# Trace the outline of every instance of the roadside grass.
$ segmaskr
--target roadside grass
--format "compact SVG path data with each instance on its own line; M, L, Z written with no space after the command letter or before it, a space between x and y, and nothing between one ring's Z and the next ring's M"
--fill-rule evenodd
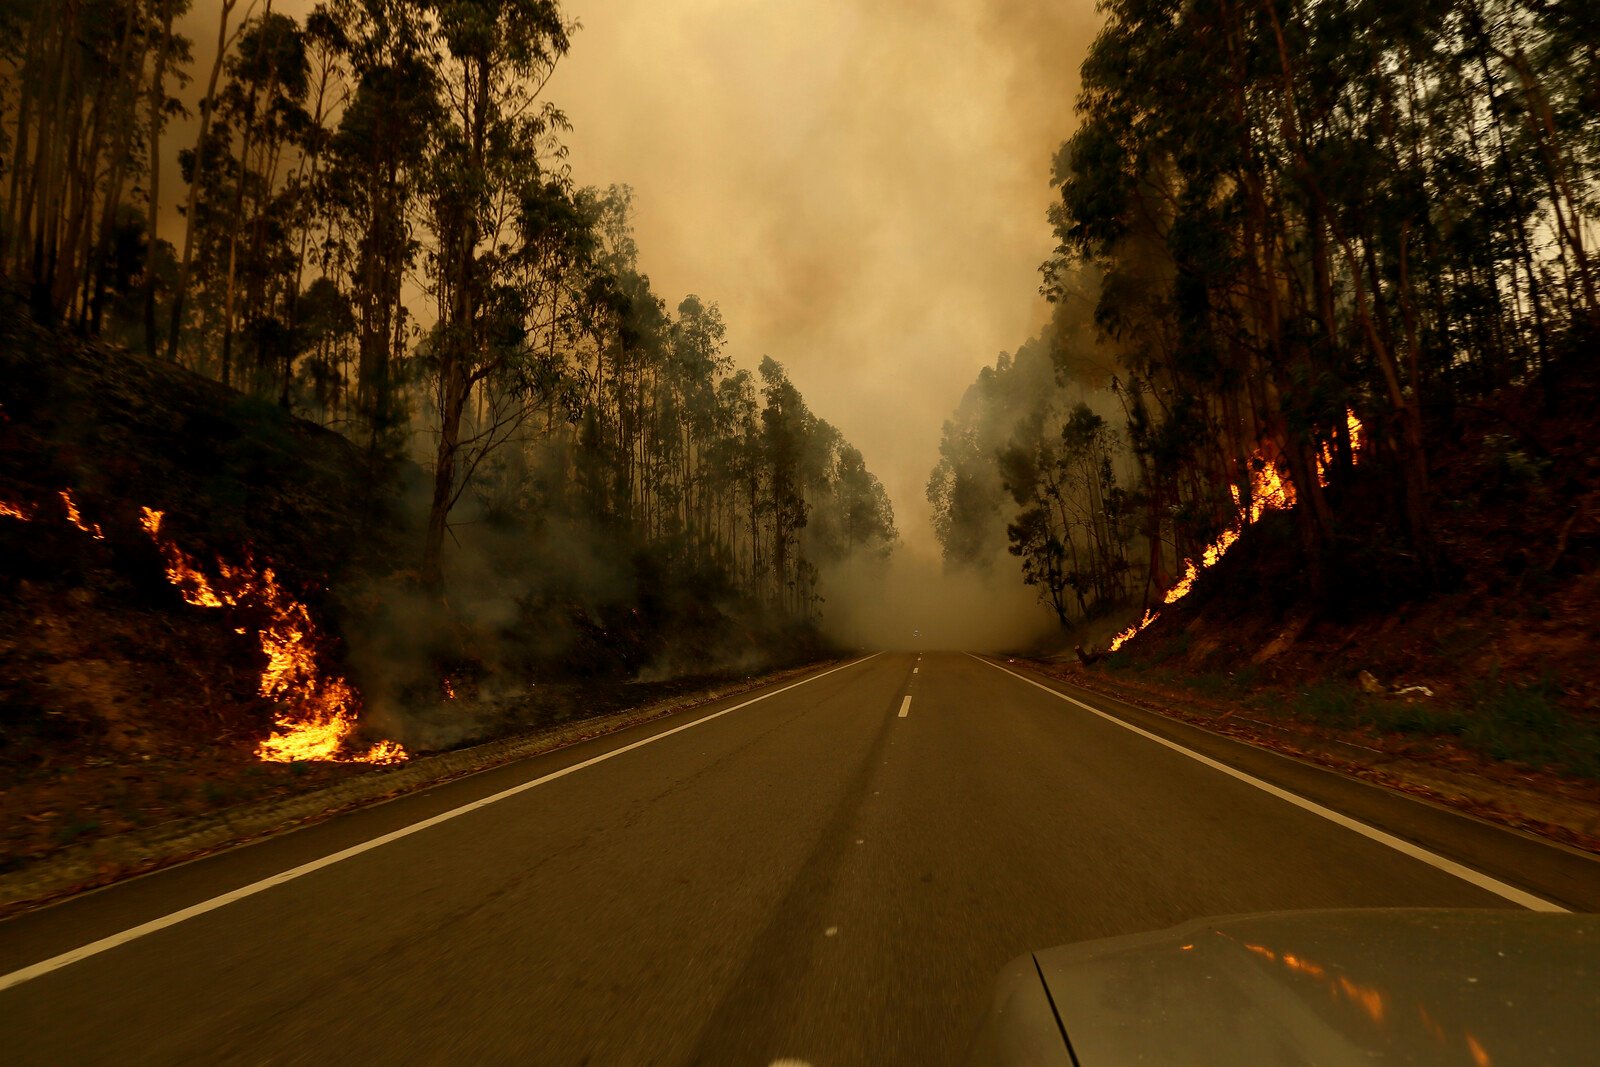
M1491 759L1556 770L1590 780L1600 780L1600 723L1587 722L1564 712L1557 700L1561 691L1558 681L1548 674L1531 683L1508 682L1496 671L1469 687L1461 704L1424 699L1410 700L1369 693L1344 680L1321 680L1292 695L1271 687L1258 688L1260 670L1252 665L1233 672L1185 673L1165 665L1173 656L1168 654L1149 664L1121 664L1115 656L1106 661L1126 673L1155 684L1189 691L1202 698L1232 700L1269 719L1293 719L1339 730L1369 729L1378 733L1447 739Z
M82 835L92 833L100 829L100 821L92 816L85 817L76 812L71 812L62 826L55 830L53 837L56 844L62 846L69 844Z
M1549 674L1530 684L1509 683L1495 672L1469 689L1465 707L1422 700L1406 701L1367 693L1342 682L1323 681L1299 693L1292 706L1295 718L1339 729L1369 728L1381 733L1453 738L1468 749L1497 760L1558 769L1586 778L1600 779L1600 726L1583 722L1564 712L1555 701L1561 689Z
M1225 698L1251 703L1256 695L1256 686L1259 674L1259 668L1251 666L1237 671L1215 671L1199 673L1182 679L1181 684L1201 695L1212 699Z
M1192 643L1192 638L1188 631L1184 631L1161 643L1149 661L1153 666L1163 665L1174 659L1185 657Z

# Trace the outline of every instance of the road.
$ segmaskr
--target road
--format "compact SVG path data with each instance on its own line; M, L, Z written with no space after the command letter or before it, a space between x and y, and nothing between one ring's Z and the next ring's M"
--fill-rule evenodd
M1600 865L1556 848L1162 720L976 656L882 654L462 780L0 923L0 1023L6 1063L195 1063L815 1064L935 1064L959 1061L1004 962L1029 949L1168 926L1195 917L1266 910L1354 906L1516 907L1519 893L1584 911L1600 908ZM116 942L68 963L58 956L105 939Z

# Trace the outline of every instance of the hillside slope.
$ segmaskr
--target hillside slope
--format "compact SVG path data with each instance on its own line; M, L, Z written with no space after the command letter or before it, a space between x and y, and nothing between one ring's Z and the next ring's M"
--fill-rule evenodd
M74 841L317 786L367 769L363 763L320 761L263 762L258 751L289 708L342 702L359 725L336 749L347 760L388 739L420 753L594 715L680 692L692 683L816 657L822 646L812 628L763 618L758 605L691 593L662 579L650 560L620 559L598 590L568 580L537 585L526 568L543 566L533 534L509 527L501 541L525 545L514 558L481 560L505 591L500 615L475 614L448 590L442 601L416 589L417 529L402 503L421 473L407 464L378 465L339 435L170 364L52 334L12 314L0 317L0 777L0 874Z

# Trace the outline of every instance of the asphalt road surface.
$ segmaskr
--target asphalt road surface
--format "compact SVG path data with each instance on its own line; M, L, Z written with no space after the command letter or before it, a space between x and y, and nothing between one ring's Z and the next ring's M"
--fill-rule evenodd
M1270 910L1353 906L1600 907L1600 864L1560 849L1183 727L975 656L882 654L477 776L0 922L0 1060L10 1064L125 1063L890 1064L958 1063L985 1010L998 969L1018 953L1071 941L1157 929L1196 917Z

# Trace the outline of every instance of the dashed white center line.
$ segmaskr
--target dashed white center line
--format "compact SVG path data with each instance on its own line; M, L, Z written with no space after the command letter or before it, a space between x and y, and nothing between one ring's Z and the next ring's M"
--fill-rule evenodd
M904 698L897 717L907 717L911 705L912 697L907 694Z
M915 674L919 673L920 669L920 667L914 666L913 670L913 674Z

